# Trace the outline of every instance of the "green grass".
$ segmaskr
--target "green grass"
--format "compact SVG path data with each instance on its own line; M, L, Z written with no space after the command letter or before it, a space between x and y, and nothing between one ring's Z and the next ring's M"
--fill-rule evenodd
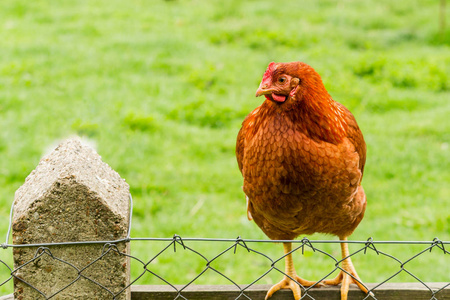
M439 0L403 1L284 1L282 5L274 1L62 1L55 3L44 1L4 0L0 5L0 129L0 237L6 234L9 210L15 191L37 164L41 156L59 141L73 135L85 136L95 143L99 154L130 184L135 203L132 237L201 237L266 239L255 223L247 221L241 177L234 156L235 138L244 117L263 100L253 95L269 62L301 60L310 64L320 73L330 94L355 114L369 147L363 184L368 198L366 217L350 239L364 240L371 236L376 240L450 240L450 213L448 209L450 189L450 30L439 31ZM173 254L166 253L155 262L155 269L169 281L180 284L189 282L205 266L201 260L181 250ZM240 283L249 283L268 268L259 258L239 249L235 257L230 252L218 261L218 268ZM450 281L447 270L441 266L449 264L449 257L434 251L411 263L412 272L426 281ZM399 266L373 254L354 258L361 277L368 283L387 279ZM301 277L314 279L327 273L334 263L308 250L303 257L295 255ZM132 244L132 253L145 261L164 245L137 242ZM212 257L229 244L192 244ZM390 253L400 257L410 257L418 248L386 246ZM281 245L252 245L276 258L282 254ZM226 283L211 271L197 282L211 284ZM276 282L281 275L273 272L259 283ZM325 245L324 249L339 257L339 245ZM11 253L9 249L1 252L1 258L11 263ZM161 282L146 275L138 284ZM2 293L11 293L12 283L1 288ZM8 278L7 268L0 269L1 278ZM311 239L334 239L327 236L315 235ZM407 275L394 280L412 281ZM140 270L135 266L132 272L136 277Z

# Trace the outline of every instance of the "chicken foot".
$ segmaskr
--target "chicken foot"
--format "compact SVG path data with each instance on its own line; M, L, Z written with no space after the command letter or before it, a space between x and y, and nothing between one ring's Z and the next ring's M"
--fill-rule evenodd
M297 275L293 264L292 255L291 250L292 252L292 243L288 242L289 243L283 243L284 250L285 256L285 275L283 279L278 283L271 287L267 293L265 299L266 300L272 296L275 292L281 289L291 289L294 295L294 299L299 300L301 297L301 289L300 285L304 287L309 287L314 285L319 286L323 286L323 283L318 283L314 281L309 281L301 278Z
M347 300L348 296L349 286L351 283L355 283L364 293L368 293L367 287L363 284L356 271L349 256L348 243L341 243L341 247L342 255L343 259L346 258L342 263L341 267L345 272L341 270L337 277L333 279L329 280L324 280L323 283L327 285L336 285L341 284L341 300ZM347 237L338 237L342 240L347 240Z

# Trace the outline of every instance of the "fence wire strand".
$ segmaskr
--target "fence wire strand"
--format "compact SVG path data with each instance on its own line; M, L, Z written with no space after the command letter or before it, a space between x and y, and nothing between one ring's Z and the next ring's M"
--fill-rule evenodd
M5 267L9 277L4 279L0 278L0 286L5 285L13 279L21 282L35 291L40 295L40 299L51 299L60 294L80 279L84 279L96 285L107 293L114 300L118 299L124 295L129 287L135 284L145 275L149 274L161 281L175 292L174 300L179 299L189 300L187 295L183 293L208 271L212 271L236 288L236 300L243 299L253 300L247 293L251 287L259 282L271 272L277 272L294 280L302 290L302 299L315 299L310 292L314 287L337 271L345 272L357 280L342 267L343 260L372 252L381 257L389 258L398 264L398 270L387 278L368 289L369 293L361 299L376 299L377 289L378 289L401 273L406 273L430 292L430 300L439 299L439 293L450 286L450 281L439 288L433 288L407 268L410 262L433 250L437 250L444 255L450 255L450 253L446 248L450 241L442 241L435 237L432 241L376 241L370 238L365 241L351 241L311 240L305 238L298 240L266 240L244 239L239 236L234 239L202 238L183 238L177 234L170 238L130 238L133 201L130 194L130 210L128 231L126 238L112 241L93 241L31 244L21 245L8 244L12 225L13 207L11 207L10 222L5 243L1 245L2 249L26 247L38 247L32 259L14 267L9 266L2 257L0 261L0 269ZM276 265L289 254L297 252L304 254L306 248L316 253L323 255L333 261L334 266L312 286L306 287L292 278ZM125 256L142 267L142 271L127 285L115 292L103 284L88 275L86 270L98 263L105 257L112 254ZM72 269L75 273L74 279L52 293L47 293L17 274L21 270L37 262L44 257L63 264L67 268ZM204 262L203 269L189 281L185 285L177 286L166 279L153 269L154 263L160 256L166 253L174 253L178 251L185 251L194 255ZM220 260L225 254L230 252L236 254L239 247L248 253L256 255L267 262L267 270L246 285L240 285L228 275L214 267L213 263ZM76 245L87 245L85 244L100 245L100 255L81 269L72 263L54 255L51 250L53 246ZM159 251L146 261L134 256L120 251L117 244L127 242L134 243L138 241L148 243L165 243ZM271 243L281 243L284 242L292 242L294 246L290 253L278 257L274 259L267 254L255 249L252 244ZM422 249L404 261L379 249L379 245L395 245L402 246L423 245ZM350 253L347 257L337 258L322 249L319 245L345 243L357 245L358 249ZM208 259L206 255L195 249L194 245L196 242L219 243L227 243L227 247Z

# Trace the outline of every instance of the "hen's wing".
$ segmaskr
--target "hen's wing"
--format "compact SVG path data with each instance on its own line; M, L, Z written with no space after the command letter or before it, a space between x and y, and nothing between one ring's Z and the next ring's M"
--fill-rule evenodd
M355 147L355 149L359 156L359 168L363 175L366 158L366 145L361 131L352 113L343 105L339 103L339 105L345 113L345 120L348 126L347 135L348 138Z
M246 131L246 127L244 126L246 118L243 123L241 128L238 134L236 144L236 156L239 168L240 171L243 172L243 165L244 153L245 139Z
M258 107L252 111L244 120L242 123L242 126L238 134L236 144L236 154L238 165L240 170L243 175L244 155L245 141L246 137L254 124L255 119L260 109L260 107Z

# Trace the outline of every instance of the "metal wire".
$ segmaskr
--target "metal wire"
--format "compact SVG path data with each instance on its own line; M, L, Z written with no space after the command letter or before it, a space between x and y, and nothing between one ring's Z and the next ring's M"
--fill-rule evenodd
M134 284L145 275L154 276L176 292L174 299L183 299L188 300L186 290L208 271L215 273L236 288L236 299L252 299L248 294L248 290L271 272L277 272L294 280L281 269L277 267L277 263L283 260L288 253L274 259L268 255L255 249L252 244L292 242L295 248L289 253L299 252L303 254L305 249L309 249L333 261L334 265L314 286L306 287L296 281L302 291L302 299L314 299L310 292L318 283L326 279L338 270L350 275L355 280L359 280L344 269L342 265L345 259L365 254L371 251L379 257L386 257L398 264L398 270L384 280L374 285L362 299L376 299L377 290L392 279L402 273L406 273L426 288L429 292L429 300L436 300L442 291L450 286L450 281L437 289L429 286L426 281L417 276L408 269L410 262L435 249L440 251L434 251L435 255L443 254L450 259L450 253L446 248L450 241L442 241L436 238L430 241L376 241L371 238L364 241L351 241L310 240L306 238L299 240L265 240L245 239L238 237L234 239L212 238L184 238L176 234L172 238L130 237L133 201L130 194L130 210L128 231L126 238L110 241L92 241L49 243L18 245L8 244L12 225L13 207L11 207L10 222L5 243L0 246L4 249L26 247L38 247L32 259L14 267L9 266L4 259L0 259L0 268L6 268L10 276L4 279L0 278L0 286L5 285L13 279L36 291L36 299L51 299L60 294L82 278L102 289L112 299L118 299L124 295L129 287ZM98 263L109 254L114 254L128 258L143 269L129 284L115 291L105 285L89 275L86 270ZM204 262L203 269L184 285L176 286L154 269L155 261L162 255L166 253L174 253L178 250L193 254ZM228 275L214 267L213 263L219 261L225 254L230 252L236 254L238 248L243 248L250 255L256 255L267 263L267 269L248 284L240 285ZM51 292L29 282L30 278L24 278L18 275L19 271L31 267L35 268L38 261L43 258L49 259L62 264L69 270L73 270L76 274L58 290ZM82 267L77 267L73 263L56 256L52 248L56 246L85 245L99 246L99 256ZM164 244L152 257L145 261L135 256L120 251L117 244L126 242L142 242L149 243L154 247ZM415 245L423 245L419 251L404 261L379 249L380 245L394 245L401 247ZM359 246L357 250L342 258L337 258L320 248L325 244L339 244L346 243ZM209 258L195 248L198 242L203 242L209 244L224 243L228 246ZM11 256L11 252L4 252L2 253ZM245 264L240 264L245 268Z
M38 293L42 299L50 299L67 289L77 281L83 278L102 288L112 299L116 299L143 276L149 274L160 280L173 289L176 294L173 299L189 299L182 293L209 270L219 275L236 288L236 299L253 299L245 293L259 281L271 272L276 272L289 277L283 270L277 267L277 263L282 260L287 254L274 259L268 255L253 248L252 243L267 243L272 241L258 240L247 240L240 237L233 239L183 238L175 234L172 238L130 238L131 242L143 241L147 243L159 244L166 242L156 254L147 261L143 261L139 258L119 251L116 244L111 242L103 244L98 258L80 269L71 263L55 256L52 252L50 247L39 247L32 259L13 269L3 260L0 260L0 267L4 266L11 272L11 276L2 282L0 286L5 284L13 278L22 282L30 287ZM361 244L360 248L343 258L337 258L320 248L319 245L333 243L338 244L345 241L315 241L304 238L300 240L295 240L296 246L290 253L301 252L308 249L323 255L335 262L334 267L316 282L323 281L336 271L348 272L341 267L344 260L359 255L364 255L371 250L379 256L383 256L391 259L399 265L398 271L368 290L370 292L363 299L376 299L377 289L401 273L409 274L415 280L423 285L430 293L430 300L438 299L439 293L450 286L450 281L438 289L432 289L426 282L415 275L407 268L410 262L433 249L438 249L440 254L449 255L450 253L444 246L449 243L435 238L431 241L375 241L370 238L366 241L348 241L354 244ZM119 255L128 257L141 266L142 272L126 286L115 292L86 274L84 271L101 260L110 253L115 253ZM30 283L25 279L16 275L19 270L28 267L43 256L58 261L76 272L76 277L54 293L49 294ZM187 283L181 287L177 286L159 274L152 266L156 260L164 253L174 253L178 251L184 251L197 255L204 263L204 268ZM238 248L244 248L248 253L257 255L267 261L267 270L248 284L240 285L228 275L214 267L213 263L220 260L223 255L230 252L235 253ZM412 245L427 245L418 252L409 258L403 261L390 254L376 248L375 245L390 244L407 246ZM194 247L196 242L219 243L230 243L227 247L209 259ZM310 293L314 286L308 287L302 286L301 283L297 283L302 290L302 299L315 299ZM75 243L65 243L69 245ZM37 245L27 245L32 247Z

